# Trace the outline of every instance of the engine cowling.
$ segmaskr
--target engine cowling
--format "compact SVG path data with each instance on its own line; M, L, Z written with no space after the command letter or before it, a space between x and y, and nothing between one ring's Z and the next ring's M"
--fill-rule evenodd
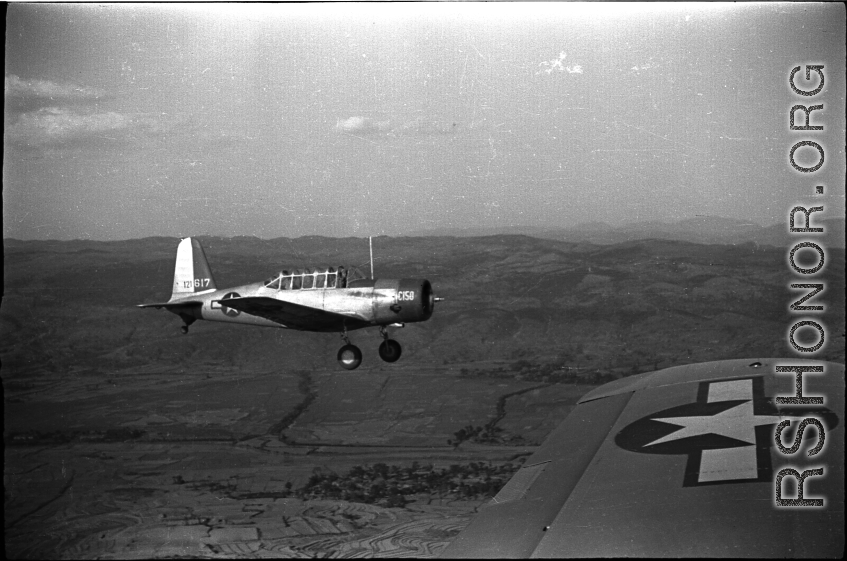
M390 323L408 323L426 321L431 317L434 310L435 299L431 285L427 279L377 279L374 285L374 316L376 321L381 324Z

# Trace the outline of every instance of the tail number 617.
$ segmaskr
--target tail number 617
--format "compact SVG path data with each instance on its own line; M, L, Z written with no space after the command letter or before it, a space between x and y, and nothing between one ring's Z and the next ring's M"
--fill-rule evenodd
M206 278L194 278L193 282L189 280L187 281L183 281L183 288L203 288L208 287L210 283L210 279Z

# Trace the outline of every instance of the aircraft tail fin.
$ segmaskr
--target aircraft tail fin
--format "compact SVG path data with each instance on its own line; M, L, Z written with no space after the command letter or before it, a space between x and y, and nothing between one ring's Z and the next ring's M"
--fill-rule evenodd
M191 294L210 292L216 290L216 285L202 247L199 240L190 237L182 240L178 247L174 273L173 289L171 299L181 298Z

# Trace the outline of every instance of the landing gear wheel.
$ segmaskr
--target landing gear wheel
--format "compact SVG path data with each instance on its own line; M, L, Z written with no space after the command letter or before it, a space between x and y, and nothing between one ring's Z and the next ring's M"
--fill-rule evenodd
M179 313L180 318L184 321L184 325L180 327L182 334L187 334L189 330L189 326L193 324L196 320L196 318L192 316L188 315L184 313Z
M362 358L362 354L359 348L351 344L345 344L339 351L337 357L338 361L342 367L348 370L354 370L361 364Z
M379 356L385 361L391 363L395 362L400 358L402 350L401 346L396 340L386 339L379 347Z

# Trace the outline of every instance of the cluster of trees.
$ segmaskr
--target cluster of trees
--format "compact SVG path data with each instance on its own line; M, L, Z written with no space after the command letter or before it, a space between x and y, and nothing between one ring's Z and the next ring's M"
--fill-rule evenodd
M483 443L502 443L498 433L502 433L503 429L495 426L492 422L488 422L484 427L468 425L454 433L454 439L448 439L448 445L454 445L458 446L461 442L468 440Z
M371 466L354 466L347 474L341 475L334 472L326 472L316 468L306 485L290 494L302 499L318 499L341 500L374 504L390 507L401 507L406 505L412 497L420 494L437 495L441 498L457 498L478 499L494 496L520 466L509 463L496 466L480 462L473 462L467 465L454 464L447 468L436 469L431 465L422 466L415 462L407 467L378 463ZM290 484L285 488L290 490Z
M447 441L448 445L452 445L457 446L463 442L468 441L485 444L498 444L519 445L524 444L524 439L518 435L513 435L507 436L503 434L503 429L495 425L500 419L500 416L482 427L469 425L454 433L454 438Z

